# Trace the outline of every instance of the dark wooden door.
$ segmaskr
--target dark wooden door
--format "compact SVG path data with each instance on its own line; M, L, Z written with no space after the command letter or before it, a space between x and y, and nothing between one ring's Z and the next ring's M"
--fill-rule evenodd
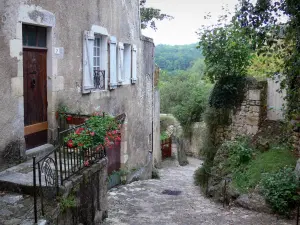
M47 143L47 131L48 127L47 118L47 55L47 49L36 49L24 48L23 53L23 60L24 92L24 123L25 127L24 131L25 135L26 147L27 149L31 148Z

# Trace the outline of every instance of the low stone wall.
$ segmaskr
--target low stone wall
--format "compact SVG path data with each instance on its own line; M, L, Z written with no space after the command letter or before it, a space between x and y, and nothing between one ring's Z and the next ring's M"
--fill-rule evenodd
M206 129L206 126L204 122L197 122L196 124L195 122L192 128L192 133L190 140L186 140L190 142L189 146L190 147L186 149L186 153L189 157L190 156L198 158L201 158L203 154L202 153Z
M247 135L252 136L256 134L259 130L262 122L266 119L267 113L266 105L267 103L267 82L257 82L256 84L252 84L248 86L248 90L246 91L244 100L241 105L236 111L231 113L231 122L229 126L221 126L217 128L216 136L221 144L225 140L232 139L239 135Z
M70 181L66 182L64 191L62 197L58 206L56 210L53 210L55 213L49 216L50 224L65 225L76 225L81 224L85 225L94 224L100 224L108 215L107 190L107 169L108 161L106 158L84 170L82 174L78 176L73 177Z

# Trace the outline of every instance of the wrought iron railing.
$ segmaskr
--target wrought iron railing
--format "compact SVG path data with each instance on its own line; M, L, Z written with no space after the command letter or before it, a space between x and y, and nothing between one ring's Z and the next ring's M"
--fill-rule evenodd
M45 214L44 201L46 196L52 198L58 196L60 188L64 183L68 179L74 175L78 174L84 167L89 166L84 164L84 162L89 161L89 165L95 163L107 156L106 149L97 149L96 146L84 149L77 147L71 147L66 144L66 138L70 134L74 133L79 128L86 128L86 123L75 125L68 121L67 116L70 116L74 118L82 118L86 119L92 116L90 115L84 115L64 112L66 113L58 113L58 135L57 140L55 143L55 148L45 156L39 159L33 156L33 170L34 202L34 219L37 224L38 212L40 212L43 217ZM115 117L118 124L124 123L126 117L125 113ZM37 203L39 197L40 204ZM104 112L102 116L105 116Z
M104 90L105 88L105 70L94 70L94 83L95 89L97 89Z
M45 214L44 205L44 201L45 197L53 198L59 194L59 187L63 185L65 181L76 174L78 174L84 167L89 166L84 163L87 161L91 164L95 163L107 156L105 148L103 149L96 149L96 147L92 147L84 149L77 147L69 147L66 145L65 138L70 134L75 132L79 128L85 128L87 124L82 124L63 131L59 132L58 142L56 147L48 154L42 158L38 160L33 156L33 170L34 202L34 217L35 223L37 223L38 213L38 205L37 200L40 199L40 212L43 217Z
M95 163L106 156L106 150L96 149L96 146L91 147L83 149L82 147L71 147L67 146L65 140L69 134L75 133L77 129L81 128L86 129L86 124L82 124L61 132L59 134L59 144L60 148L59 155L60 162L59 160L60 182L63 186L63 182L68 179L75 174L85 167L84 162L88 161L91 164Z

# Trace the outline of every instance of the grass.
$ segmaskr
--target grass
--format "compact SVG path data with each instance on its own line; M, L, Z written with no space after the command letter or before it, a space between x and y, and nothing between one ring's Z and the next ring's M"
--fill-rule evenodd
M261 179L263 173L273 173L278 171L284 167L295 167L297 158L292 154L292 152L283 147L274 147L266 152L257 154L254 160L250 161L248 164L243 167L238 168L234 174L232 183L240 192L245 193L249 192L249 190L254 189Z

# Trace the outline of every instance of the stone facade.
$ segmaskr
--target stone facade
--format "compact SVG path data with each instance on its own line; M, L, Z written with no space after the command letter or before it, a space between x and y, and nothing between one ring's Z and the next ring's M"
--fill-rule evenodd
M47 113L48 131L48 142L55 140L57 136L57 123L55 114L60 103L66 104L72 113L80 110L84 115L99 110L115 115L126 113L126 122L122 131L121 160L122 166L137 167L146 163L149 151L153 151L155 141L159 143L159 134L153 134L159 130L152 127L155 115L153 108L155 103L159 98L159 93L153 94L154 72L154 45L152 40L141 36L139 8L139 0L92 0L87 3L79 0L42 1L38 0L0 0L0 13L2 20L0 24L0 52L0 102L1 106L0 113L0 154L9 145L17 141L20 143L20 155L25 156L24 121L23 58L22 35L22 24L29 24L37 26L47 27L47 91L48 109ZM93 91L87 94L82 94L83 70L83 37L84 31L106 31L109 37L114 36L120 42L136 46L137 57L136 68L137 79L135 83L116 86L114 90L110 90L109 86L110 78L109 59L107 63L107 72L108 76L105 81L105 91Z
M220 143L225 140L232 139L239 135L246 135L253 136L259 131L261 123L266 119L267 112L266 107L266 95L267 87L265 82L260 82L256 84L248 86L248 90L246 91L244 100L239 108L235 112L231 112L231 122L229 126L221 126L217 128L216 135Z

